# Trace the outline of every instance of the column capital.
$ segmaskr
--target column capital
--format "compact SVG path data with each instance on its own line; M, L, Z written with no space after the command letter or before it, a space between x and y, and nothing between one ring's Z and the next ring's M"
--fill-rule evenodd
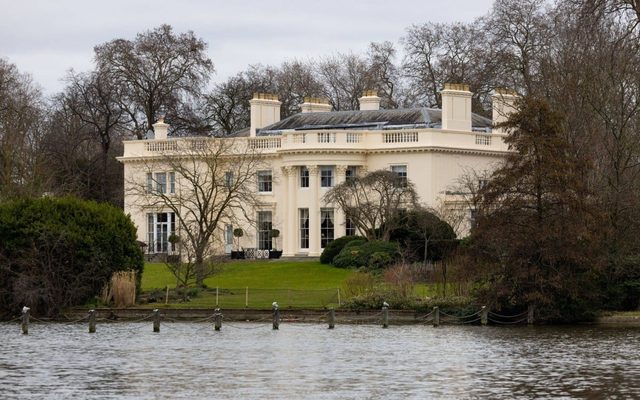
M295 172L295 168L297 167L291 166L282 166L281 169L284 176L288 176L293 173Z
M342 176L340 175L345 175L346 171L348 167L347 165L336 165L336 174Z
M314 175L314 176L319 174L319 171L320 169L318 165L308 165L307 168L309 172L310 175Z

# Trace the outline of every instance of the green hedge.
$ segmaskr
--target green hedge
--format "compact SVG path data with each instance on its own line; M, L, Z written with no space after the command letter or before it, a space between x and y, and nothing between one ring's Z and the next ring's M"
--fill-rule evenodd
M143 256L136 240L136 228L127 216L119 209L110 205L80 200L75 198L40 198L16 200L0 203L0 311L4 313L14 313L24 305L31 307L35 312L51 315L58 313L64 307L83 304L95 297L116 270L135 270L140 278L143 267Z
M358 240L362 242L366 241L366 239L360 236L344 236L334 240L327 245L323 251L320 257L320 262L323 264L332 264L333 260L341 251L347 244L355 240Z
M375 271L383 269L394 262L399 256L399 249L397 243L376 240L370 241L360 241L356 240L348 243L334 259L333 262L334 266L341 268L364 268L368 270Z

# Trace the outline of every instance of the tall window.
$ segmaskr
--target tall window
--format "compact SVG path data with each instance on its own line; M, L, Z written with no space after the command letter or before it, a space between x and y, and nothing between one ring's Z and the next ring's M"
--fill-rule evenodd
M307 167L303 166L301 166L299 170L300 178L300 187L303 188L308 188L309 186L309 171Z
M153 175L152 173L147 173L147 178L146 189L147 193L152 193L154 184Z
M146 191L150 193L154 192L162 194L168 194L166 193L175 194L175 173L173 172L165 173L167 172L158 172L154 174L147 172L146 183ZM167 176L169 181L167 187Z
M175 213L147 213L148 225L147 233L148 237L148 252L153 253L171 253L175 250L172 245L168 240L169 236L175 233Z
M271 250L272 246L271 234L272 226L272 211L258 211L258 248L264 250Z
M351 218L347 217L346 216L345 225L346 230L345 234L348 236L355 236L356 234L356 227Z
M309 208L301 208L299 210L299 214L300 222L299 220L300 228L300 249L309 249Z
M233 185L234 180L233 173L232 171L226 171L225 174L225 185L227 188L231 188Z
M168 173L169 177L169 193L171 194L175 194L175 174L174 172L170 172Z
M269 170L264 170L262 171L258 171L257 175L258 179L258 191L261 192L272 192L272 172Z
M399 185L403 187L407 185L407 166L405 165L392 165L391 167L391 171L395 173L398 176L399 180Z
M327 244L334 240L334 210L331 208L321 208L321 247L325 248Z
M231 225L225 225L224 238L225 236L225 252L229 254L232 250L233 242L233 226Z
M348 166L345 172L345 180L347 180L347 181L356 177L357 175L357 166Z
M167 193L167 174L163 172L161 173L156 173L155 175L156 185L156 189L158 193L165 194Z
M332 187L334 182L334 167L332 166L324 166L320 167L320 175L321 187Z

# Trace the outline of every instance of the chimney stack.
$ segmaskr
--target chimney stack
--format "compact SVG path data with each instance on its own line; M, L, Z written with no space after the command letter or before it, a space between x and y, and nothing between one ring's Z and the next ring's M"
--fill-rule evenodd
M280 121L280 109L281 103L276 95L264 93L254 93L253 99L250 102L250 136L252 137L256 136L257 130L265 127Z
M165 123L164 122L164 115L161 115L156 123L151 126L153 126L154 134L154 139L159 140L166 140L168 137L168 130L170 125Z
M332 107L327 99L315 97L304 97L304 103L301 104L301 112L303 113L326 112L330 112L332 109Z
M469 89L469 85L463 84L459 84L445 83L444 88L441 92L442 102L442 129L447 130L472 131L472 121L471 102L472 94Z
M509 114L515 111L515 103L517 94L513 89L496 88L492 97L492 117L494 126L506 121ZM500 133L504 133L503 129L498 129L494 128L493 132Z
M367 90L363 92L363 96L359 99L360 109L361 111L374 110L380 110L380 104L381 98L377 96L377 92L374 90Z

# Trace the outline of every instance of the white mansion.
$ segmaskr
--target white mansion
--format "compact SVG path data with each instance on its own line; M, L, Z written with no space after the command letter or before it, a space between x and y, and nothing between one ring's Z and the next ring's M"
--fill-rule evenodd
M317 98L306 98L300 113L280 121L280 101L273 95L256 94L251 101L251 128L229 138L210 138L205 140L244 140L252 149L260 149L265 167L255 171L256 179L255 189L260 205L244 212L253 216L257 224L227 223L219 227L219 251L230 252L234 241L232 232L239 224L245 232L238 245L246 249L272 249L270 230L275 228L282 232L277 244L285 256L303 255L318 256L328 241L346 234L354 234L353 228L343 212L331 204L325 204L322 199L327 190L353 175L381 169L391 170L413 182L422 203L429 207L456 206L456 200L449 191L467 170L490 171L509 151L503 140L505 134L492 128L493 123L500 122L513 106L514 96L508 91L497 91L493 98L493 121L471 113L471 93L467 85L447 84L442 92L442 110L423 108L386 110L379 109L380 99L374 92L367 92L361 97L359 111L331 111L331 106ZM155 139L125 141L124 156L119 158L125 168L125 188L130 179L152 182L167 194L177 190L176 173L161 168L156 172L141 171L145 161L156 159L166 150L181 148L176 144L193 138L167 138L167 125L161 121L155 125ZM164 253L173 251L167 237L176 230L176 219L172 212L158 205L141 205L125 190L125 209L138 228L138 239L148 244L147 252ZM463 225L459 234L464 234L468 228Z

